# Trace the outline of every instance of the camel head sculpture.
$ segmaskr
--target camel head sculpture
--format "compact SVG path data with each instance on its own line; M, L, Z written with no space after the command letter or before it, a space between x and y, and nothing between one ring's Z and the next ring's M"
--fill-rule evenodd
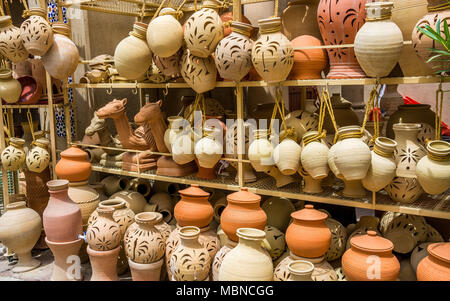
M92 136L97 132L105 130L106 123L106 119L101 119L98 117L96 112L94 112L94 116L91 120L91 122L89 126L85 129L85 135L90 136Z
M127 102L127 98L125 98L121 100L115 99L108 103L104 106L101 108L97 110L97 114L98 118L102 119L109 118L117 118L122 115L122 114L125 110L125 107Z
M138 114L135 115L134 119L135 123L139 124L143 124L147 122L152 119L158 118L162 118L163 114L161 110L162 103L162 99L158 101L153 103L148 103L143 106L140 110Z

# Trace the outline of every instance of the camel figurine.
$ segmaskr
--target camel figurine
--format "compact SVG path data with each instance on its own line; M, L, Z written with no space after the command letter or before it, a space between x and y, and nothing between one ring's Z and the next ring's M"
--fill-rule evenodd
M100 141L100 145L108 147L123 148L122 147L120 140L112 136L106 127L106 119L101 119L98 117L96 112L94 112L94 116L91 120L90 124L85 130L85 136L91 137L97 133ZM103 149L106 154L110 156L114 156L119 154L123 152L117 150Z

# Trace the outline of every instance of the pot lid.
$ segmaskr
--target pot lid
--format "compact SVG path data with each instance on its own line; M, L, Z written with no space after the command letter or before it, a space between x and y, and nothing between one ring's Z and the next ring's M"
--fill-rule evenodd
M328 214L325 213L318 210L314 209L314 206L312 204L308 204L303 207L305 208L292 213L291 216L293 219L307 221L319 221L327 219L328 215Z
M71 147L61 152L61 157L74 158L85 158L87 161L88 155L89 154L78 147L74 146Z
M180 190L179 193L184 196L201 197L209 197L210 193L207 192L198 187L200 186L196 184L191 184L191 186L190 187L183 190Z
M248 188L244 187L238 192L232 193L227 196L227 200L233 202L247 202L252 203L261 201L261 196L258 195L254 193L248 191Z
M393 243L389 240L380 236L377 236L377 233L375 231L369 230L366 235L359 235L352 238L350 242L351 246L359 249L364 251L377 252L383 252L392 251L394 247Z
M443 242L441 243L435 243L428 245L427 250L430 255L443 261L447 263L450 263L450 242Z

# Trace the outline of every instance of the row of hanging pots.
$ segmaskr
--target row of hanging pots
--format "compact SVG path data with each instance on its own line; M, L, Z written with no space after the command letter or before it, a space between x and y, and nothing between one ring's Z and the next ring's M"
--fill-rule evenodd
M50 160L49 147L50 143L47 138L39 138L35 140L32 147L26 153L24 149L25 139L13 137L9 141L9 146L4 149L1 154L1 161L4 169L10 171L16 171L26 165L27 170L38 173L40 173L48 167Z

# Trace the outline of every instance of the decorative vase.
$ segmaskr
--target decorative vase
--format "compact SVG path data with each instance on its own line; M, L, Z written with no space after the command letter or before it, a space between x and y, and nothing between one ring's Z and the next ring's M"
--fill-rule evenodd
M183 54L181 60L181 74L183 78L190 87L197 93L203 93L213 89L216 85L217 71L214 60L211 56L204 58L198 57L192 54L189 49L186 49Z
M290 273L290 275L288 281L313 281L312 278L312 274L314 270L314 264L308 261L302 260L297 260L288 264L288 269Z
M46 19L46 10L40 7L29 8L30 17L21 24L20 31L23 45L28 53L37 56L43 56L49 50L53 43L53 31L50 25Z
M135 191L127 190L123 191L120 191L114 194L109 198L112 199L118 199L123 200L127 202L129 208L136 214L144 211L144 208L147 203L146 200L143 195Z
M130 187L130 182L127 178L123 177L113 176L115 175L110 175L101 180L101 182L103 185L106 196L111 196L117 192L124 190L128 190Z
M306 258L297 256L291 252L285 257L285 258L278 263L274 271L274 281L289 281L291 274L290 270L288 268L289 264L295 261L300 260L308 261L314 265L314 269L311 275L312 281L337 281L338 276L332 266L325 260L323 256L318 258Z
M146 34L148 26L147 24L139 22L135 22L133 26L133 31L130 32L129 36L122 40L116 47L114 54L114 65L121 77L124 77L129 80L137 80L144 77L152 62L152 54L148 46L146 39Z
M25 140L20 138L11 137L9 142L9 146L4 149L1 154L1 161L4 169L8 171L17 171L22 165L25 161L26 157L23 147Z
M417 267L417 281L450 281L450 243L446 242L442 243L438 243L430 244L427 248L429 255L422 260L420 262Z
M331 237L330 246L325 255L325 259L328 261L332 261L338 259L343 255L346 250L347 235L346 228L338 221L334 219L328 214L328 217L325 222L331 233Z
M50 155L48 151L49 143L48 139L40 138L35 141L35 145L28 153L26 157L26 164L29 171L40 173L49 166L50 160Z
M176 54L183 44L183 30L180 22L176 18L178 13L172 8L163 8L160 12L158 16L149 23L146 34L147 43L153 53L162 58L166 58Z
M78 48L70 38L70 28L68 24L59 22L51 24L54 32L52 46L41 59L46 71L54 78L61 80L65 79L69 76L73 75L79 63L79 55Z
M206 168L212 168L216 166L216 165L222 157L223 153L223 148L220 129L213 127L208 127L204 129L204 137L197 142L194 149L195 154L200 166Z
M271 281L273 278L273 264L270 256L266 250L262 247L262 242L266 235L264 231L252 228L240 228L235 232L239 238L239 242L237 246L228 252L225 256L220 267L219 272L218 281Z
M253 45L252 54L252 62L258 74L262 77L264 81L271 83L276 83L286 80L292 68L294 61L294 51L291 43L281 32L281 18L277 17L273 18L262 19L258 21L260 28L260 36Z
M74 182L69 182L68 194L69 198L79 206L81 211L83 227L87 227L89 218L96 209L100 201L98 192L94 189L88 185L88 181Z
M195 226L201 228L208 226L212 219L213 215L213 209L211 205L208 200L210 194L206 192L199 188L198 184L192 184L189 188L179 191L181 196L181 200L175 205L174 211L174 215L177 222L181 227L188 226Z
M419 134L420 124L402 123L397 123L399 124L394 124L393 128L395 133L397 144L394 155L395 161L397 165L396 176L400 177L413 178L417 178L416 173L416 166L419 160L426 155L426 151L420 144L417 138L418 132Z
M20 82L12 77L12 70L4 69L0 71L0 101L3 100L8 104L12 104L17 103L19 99L22 91L22 88Z
M182 50L180 50L171 56L163 58L156 55L153 55L153 61L157 68L160 70L162 74L171 78L176 78L181 77L181 70L180 59L181 61Z
M423 195L424 191L419 182L417 178L395 177L390 184L385 187L385 190L388 194L391 199L397 202L404 203L413 203L419 199Z
M167 118L169 125L167 129L164 134L164 142L167 148L171 153L172 151L172 145L180 134L190 131L190 126L186 129L185 127L184 129L185 123L183 117L179 116L171 116Z
M298 110L291 112L287 115L285 120L287 127L293 128L296 134L297 140L300 143L304 135L308 132L317 130L318 126L318 120L317 115L312 114L308 112L301 110Z
M320 33L317 21L317 12L318 8L319 0L299 0L297 1L292 1L288 2L287 6L284 10L281 17L282 21L282 26L283 32L286 36L291 41L295 38L304 35L310 35L316 38L321 39Z
M2 42L0 46L0 54L8 59L14 63L25 61L29 55L24 46L22 41L20 29L12 24L11 16L0 16L0 41Z
M319 134L317 131L310 131L304 135L302 140L301 165L306 172L315 180L323 179L327 177L329 172L328 159L328 155L329 149L324 139L314 140L305 145L305 141Z
M148 202L150 204L155 204L157 212L161 213L163 216L164 221L168 223L172 220L174 209L174 202L169 194L164 192L158 192L154 194L151 197Z
M249 159L252 166L257 172L265 172L269 171L274 164L273 159L273 153L274 149L271 143L268 138L268 129L261 129L259 130L253 130L253 142L249 145L248 154Z
M294 63L291 71L289 75L289 79L297 80L314 79L321 79L322 77L321 72L327 67L328 63L328 57L325 49L311 49L295 50L295 48L308 47L322 46L322 42L316 37L309 35L303 35L295 38L291 40L292 45L294 48Z
M291 214L295 211L295 207L289 199L278 197L270 197L263 203L261 207L266 214L267 218L267 224L274 227L278 229L284 233L286 230L290 222L290 218Z
M288 136L281 141L274 149L273 154L274 161L276 165L282 174L287 175L292 175L296 173L299 167L300 161L301 151L301 147L296 141L295 136L295 132L293 136Z
M358 30L363 26L366 15L365 4L367 0L334 1L330 0L321 0L318 7L318 22L320 31L325 45L332 45L353 44ZM327 50L330 61L330 71L326 78L336 79L341 78L364 78L365 75L358 63L354 50L351 46L350 48L331 48Z
M89 178L91 171L91 164L88 160L88 155L86 152L75 146L73 146L60 153L61 158L58 162L55 167L55 171L58 177L62 179L65 179L71 182L78 182L87 180Z
M113 219L114 207L100 207L96 209L98 217L90 223L86 232L87 243L88 243L90 249L96 251L110 251L115 249L119 247L122 235L119 224Z

